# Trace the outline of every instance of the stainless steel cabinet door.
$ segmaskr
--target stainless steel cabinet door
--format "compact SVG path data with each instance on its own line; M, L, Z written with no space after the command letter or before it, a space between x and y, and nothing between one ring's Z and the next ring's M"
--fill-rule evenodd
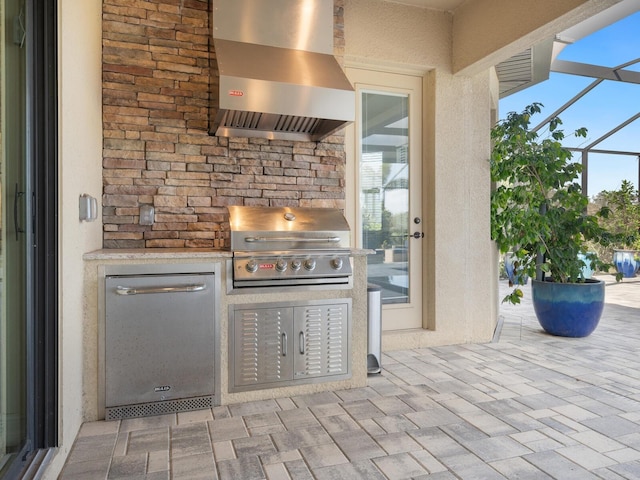
M286 381L292 379L292 364L291 357L293 353L292 344L292 309L288 307L273 307L269 308L251 308L234 310L232 325L233 330L231 337L234 344L232 363L233 383L235 387L242 387Z
M348 373L349 343L349 313L348 304L311 305L294 308L295 356L294 378L297 379L337 375Z
M105 388L106 406L110 407L210 395L214 394L214 315L215 295L213 274L198 274L188 275L167 275L113 276L106 277L105 354Z
M340 304L322 300L297 305L269 303L238 306L230 310L230 336L231 342L230 355L231 391L242 391L290 385L305 379L315 382L350 374L349 352L350 340L350 320L351 304L349 299Z

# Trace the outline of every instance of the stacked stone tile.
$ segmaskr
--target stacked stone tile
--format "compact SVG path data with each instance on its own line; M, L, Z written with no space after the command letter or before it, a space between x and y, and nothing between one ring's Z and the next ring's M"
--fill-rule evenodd
M222 248L229 237L225 205L303 206L344 208L345 167L344 136L341 132L320 142L274 141L259 139L213 137L208 134L211 96L216 84L209 20L209 0L103 0L103 124L104 134L103 157L103 243L105 248L172 247ZM335 1L336 53L342 54L344 45L342 0ZM154 205L156 222L150 226L139 225L139 210L141 205Z

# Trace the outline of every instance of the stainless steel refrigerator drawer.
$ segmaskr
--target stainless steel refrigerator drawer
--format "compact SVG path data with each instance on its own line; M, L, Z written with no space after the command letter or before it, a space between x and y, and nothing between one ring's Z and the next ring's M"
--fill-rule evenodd
M137 275L107 276L105 280L106 297L105 320L105 402L108 418L109 411L115 407L172 402L174 410L180 410L176 400L198 397L211 397L214 393L214 307L216 298L213 273L196 274ZM125 409L121 417L144 415L145 410L132 410L134 414ZM163 413L163 410L148 408L148 414Z

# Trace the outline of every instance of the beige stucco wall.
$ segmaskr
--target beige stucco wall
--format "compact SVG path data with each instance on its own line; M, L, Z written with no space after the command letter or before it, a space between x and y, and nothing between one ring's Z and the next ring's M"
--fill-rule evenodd
M83 277L83 253L99 248L102 243L102 227L100 219L91 223L79 221L78 199L80 194L86 193L100 199L102 190L101 59L101 0L60 0L58 8L59 54L59 129L60 188L59 207L60 212L59 233L60 282L59 311L60 339L59 343L60 393L59 448L45 472L45 478L54 480L61 469L83 419L82 405L84 365L83 358L85 332L82 313L85 296Z
M345 0L345 64L349 66L360 66L369 64L399 72L412 71L418 72L435 67L449 69L451 55L452 31L452 15L448 13L380 1L362 0Z
M433 100L427 107L427 127L430 144L426 146L426 174L429 179L425 202L429 211L427 236L432 239L427 249L425 294L426 312L429 327L434 329L430 344L485 342L491 339L496 321L496 309L491 300L497 285L497 276L493 256L494 246L490 239L489 199L490 193L489 163L491 116L491 95L490 70L472 77L456 77L437 69L428 74L426 86Z
M495 326L497 306L494 300L497 286L493 244L490 240L489 221L489 197L490 187L488 163L492 100L496 98L489 68L474 76L454 76L451 72L453 15L426 9L364 0L345 0L345 63L349 66L364 66L402 73L407 72L423 76L423 120L424 128L423 151L423 215L425 219L424 268L424 325L429 330L415 331L384 331L383 350L431 345L490 341ZM355 208L355 191L347 199L351 209Z

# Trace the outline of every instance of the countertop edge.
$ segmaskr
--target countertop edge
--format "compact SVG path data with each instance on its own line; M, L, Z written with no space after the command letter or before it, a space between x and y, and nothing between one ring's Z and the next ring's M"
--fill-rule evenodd
M200 248L142 248L138 249L102 249L88 252L83 255L83 260L127 260L185 258L183 259L194 258L232 258L232 253L227 250L219 250Z
M83 260L87 261L104 260L132 260L155 259L182 259L196 258L213 259L218 258L225 259L234 256L232 252L228 250L218 250L202 248L141 248L139 249L102 249L88 252L83 255ZM350 249L350 254L355 256L368 255L374 253L374 250L364 249Z

